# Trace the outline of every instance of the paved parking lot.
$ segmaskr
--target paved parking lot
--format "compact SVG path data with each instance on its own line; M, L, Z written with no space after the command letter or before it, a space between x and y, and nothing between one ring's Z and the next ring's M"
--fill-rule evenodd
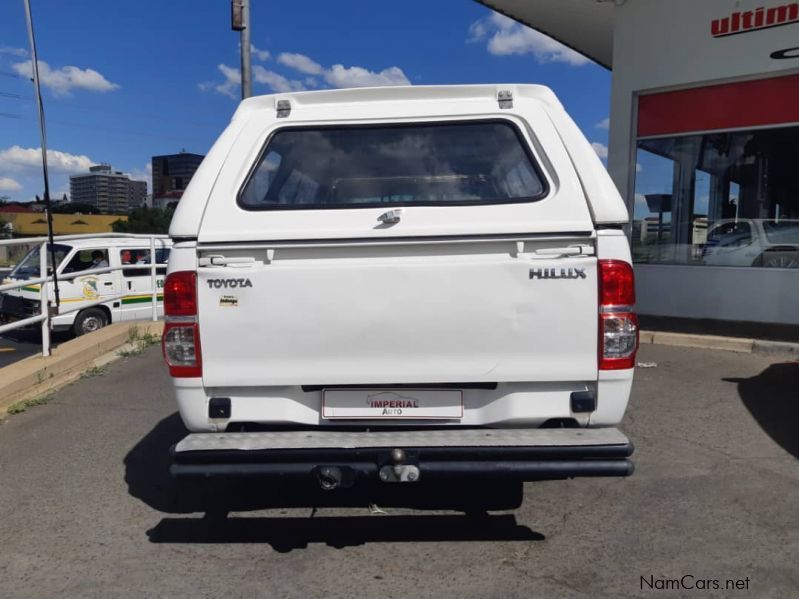
M444 508L487 492L508 505L518 498L515 488L404 488L410 495L399 497L369 489L344 495L276 489L250 483L225 490L178 486L167 474L167 448L183 436L157 347L112 365L104 374L83 380L59 392L52 402L7 419L0 430L0 597L272 597L528 597L717 596L796 597L799 587L799 364L760 356L645 345L638 359L658 365L638 371L631 408L623 427L636 444L636 474L628 479L586 479L526 484L521 508L474 519ZM701 589L704 580L719 581L722 590L673 590L674 579ZM411 504L441 508L423 511L400 506ZM724 591L727 578L743 588Z

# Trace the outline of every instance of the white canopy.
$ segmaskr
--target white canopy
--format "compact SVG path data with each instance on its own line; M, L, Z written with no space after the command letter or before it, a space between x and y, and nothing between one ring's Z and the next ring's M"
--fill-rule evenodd
M613 14L614 2L606 0L476 0L488 7L553 38L607 68L612 68L613 46Z

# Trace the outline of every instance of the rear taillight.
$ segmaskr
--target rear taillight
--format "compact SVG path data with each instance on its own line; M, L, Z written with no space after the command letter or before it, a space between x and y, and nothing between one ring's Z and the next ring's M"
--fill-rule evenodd
M196 323L188 324L167 322L164 329L163 340L163 353L171 376L181 378L202 376L202 368L199 333L198 325Z
M197 320L197 296L196 273L189 271L179 271L168 275L164 285L165 326L162 341L163 354L171 376L181 378L202 377L202 366L199 331Z
M638 344L638 320L634 311L635 303L635 290L633 269L629 263L617 260L599 260L599 370L616 370L634 368Z
M632 267L629 263L617 260L599 260L600 290L600 306L606 307L611 306L623 306L632 309L636 302L635 294L634 275Z
M196 289L196 273L191 271L180 271L169 274L166 279L164 286L164 308L166 316L196 316L197 312Z

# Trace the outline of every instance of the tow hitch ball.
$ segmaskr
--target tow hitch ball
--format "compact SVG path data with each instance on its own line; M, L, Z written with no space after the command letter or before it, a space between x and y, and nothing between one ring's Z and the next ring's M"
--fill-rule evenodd
M397 448L392 450L391 455L391 459L392 465L385 465L380 468L379 473L380 480L384 482L415 482L419 480L420 474L418 466L405 463L407 458L404 450Z
M379 481L386 482L417 482L420 477L420 468L416 465L407 463L407 457L405 451L399 447L391 451L388 462L378 468ZM356 471L347 466L327 465L319 465L314 468L314 473L317 481L322 489L327 491L354 486L356 475Z

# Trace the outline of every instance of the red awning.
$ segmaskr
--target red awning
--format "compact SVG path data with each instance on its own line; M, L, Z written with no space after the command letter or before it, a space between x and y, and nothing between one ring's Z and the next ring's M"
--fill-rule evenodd
M788 76L708 86L669 92L641 95L638 101L638 137L644 137L730 129L737 129L799 122L799 75Z

